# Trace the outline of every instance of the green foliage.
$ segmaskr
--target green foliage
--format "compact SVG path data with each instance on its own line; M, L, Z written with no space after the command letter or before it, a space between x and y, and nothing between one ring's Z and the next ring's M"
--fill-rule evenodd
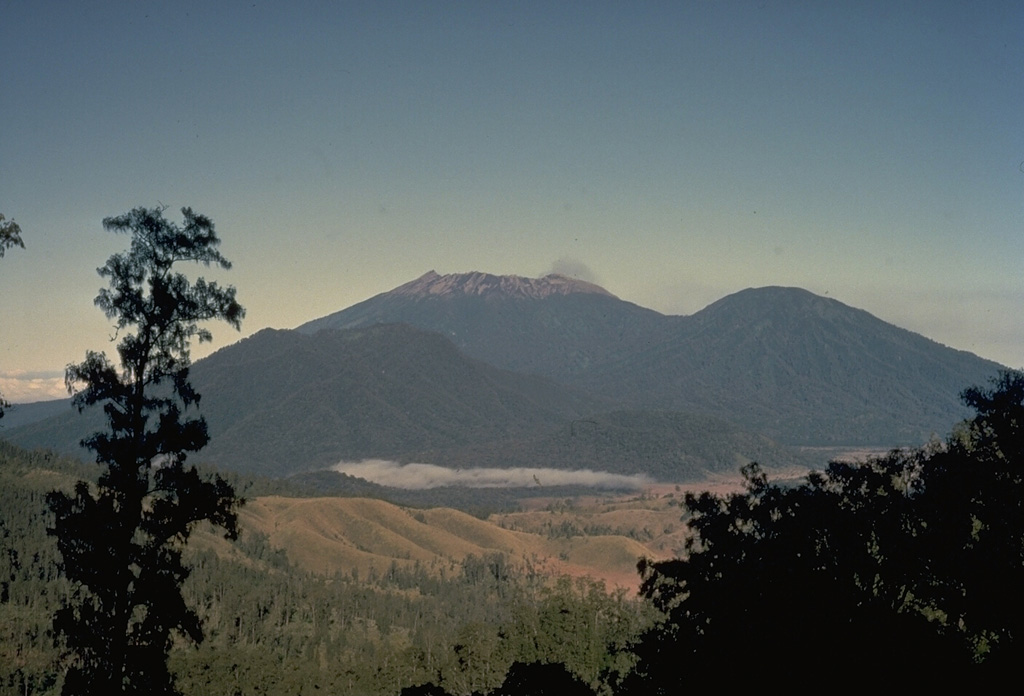
M231 564L210 553L202 555L186 585L187 594L203 609L209 637L196 651L176 651L171 655L186 693L221 693L233 684L242 693L290 694L312 692L317 688L340 694L394 694L407 687L432 683L455 695L496 690L513 662L562 662L583 681L597 685L619 656L609 645L622 645L643 625L645 610L622 593L607 593L600 584L567 578L554 584L525 568L509 565L503 556L469 557L460 566L401 568L359 579L340 577L326 579L278 566ZM265 541L241 535L250 558L262 555L254 550Z
M91 474L80 462L55 456L48 452L26 452L0 439L0 694L56 693L60 685L59 673L54 669L50 631L51 617L69 590L69 582L58 574L58 555L55 541L45 531L52 520L45 501L47 491L57 487L70 491L76 479Z
M978 414L950 439L947 447L929 458L916 484L925 531L920 538L930 572L916 592L940 609L966 645L988 671L1012 673L1024 657L1024 601L1019 590L1024 584L1024 372L1003 372L990 389L974 388L964 391L964 400Z
M110 285L100 291L95 302L114 323L118 336L119 369L103 353L89 352L81 364L68 366L66 378L69 389L85 384L72 400L79 409L102 403L108 426L82 441L104 468L94 486L81 480L71 494L57 490L48 496L63 573L71 583L70 595L55 615L53 628L66 647L68 669L63 690L65 694L122 693L176 693L166 660L174 632L199 643L203 635L198 615L185 604L179 588L189 573L181 554L195 524L206 520L222 527L229 538L236 536L235 492L222 477L205 478L193 467L185 467L186 454L203 448L208 439L205 420L185 413L200 400L189 381L189 348L192 340L209 341L212 335L202 322L222 319L237 329L244 314L232 287L222 288L201 278L193 282L174 268L183 261L230 268L230 264L217 250L219 242L210 219L183 208L183 226L164 220L163 209L139 209L103 221L105 229L132 235L129 251L112 255L98 272Z
M510 668L501 686L493 692L491 696L593 696L595 692L562 664L536 662L527 664L517 661Z

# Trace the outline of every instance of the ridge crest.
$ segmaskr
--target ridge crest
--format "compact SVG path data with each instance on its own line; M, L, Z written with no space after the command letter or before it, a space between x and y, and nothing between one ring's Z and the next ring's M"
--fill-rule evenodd
M595 284L559 274L549 274L539 278L531 278L514 275L495 275L479 272L458 273L441 275L432 270L422 276L392 290L389 294L419 297L468 296L502 296L535 299L541 299L556 295L585 294L597 294L614 297L611 293Z

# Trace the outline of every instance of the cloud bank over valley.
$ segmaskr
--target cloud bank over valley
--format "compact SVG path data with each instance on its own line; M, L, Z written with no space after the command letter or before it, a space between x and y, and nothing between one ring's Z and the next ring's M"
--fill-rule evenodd
M370 459L357 462L342 462L329 468L337 472L364 479L380 485L411 490L445 487L490 488L538 487L549 486L582 486L606 489L639 489L653 482L645 475L620 475L607 472L587 470L562 470L547 468L468 468L456 469L430 464L419 463L401 464L391 461Z
M8 370L0 373L0 392L6 400L15 403L25 403L66 398L69 396L65 383L63 370L30 371L26 370Z

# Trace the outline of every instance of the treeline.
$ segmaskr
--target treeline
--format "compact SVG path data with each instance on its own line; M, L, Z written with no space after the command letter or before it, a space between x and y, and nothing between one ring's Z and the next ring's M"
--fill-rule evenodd
M91 472L81 462L47 452L27 452L0 439L0 692L8 694L54 693L59 682L54 663L55 658L50 631L51 617L69 591L68 583L58 573L60 559L55 544L45 531L52 523L45 500L47 492L55 488L69 488L79 478L88 478Z
M601 675L614 667L617 653L642 625L644 611L622 593L610 594L593 581L562 579L554 584L506 565L503 556L469 557L445 579L436 568L418 568L408 572L393 568L384 574L363 579L312 577L278 564L274 570L241 572L209 553L193 574L186 596L203 607L208 639L196 650L174 652L172 662L183 693L224 694L395 694L412 683L435 682L457 694L489 689L500 683L510 665L517 660L561 662L596 686Z

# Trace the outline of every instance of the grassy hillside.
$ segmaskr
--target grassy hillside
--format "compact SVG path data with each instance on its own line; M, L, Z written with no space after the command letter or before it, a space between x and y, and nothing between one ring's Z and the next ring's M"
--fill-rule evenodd
M620 515L615 524L591 520L591 510L579 508L571 513L555 505L549 512L532 512L528 524L510 513L485 520L448 508L419 510L400 507L383 501L357 498L311 498L303 499L269 496L252 499L239 514L243 527L265 535L270 545L287 553L289 561L309 572L325 575L356 573L360 578L385 573L394 568L409 570L418 567L453 570L468 557L502 554L511 565L529 566L547 575L586 575L612 585L637 586L636 563L641 556L664 558L672 550L651 541L682 532L678 509L663 505L653 532L651 516L637 515L631 523L626 515ZM624 508L609 498L603 516ZM546 525L537 518L548 518Z

